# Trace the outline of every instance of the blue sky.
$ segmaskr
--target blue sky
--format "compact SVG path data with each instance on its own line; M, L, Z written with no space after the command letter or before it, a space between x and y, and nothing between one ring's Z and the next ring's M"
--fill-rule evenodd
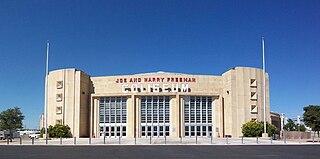
M287 0L268 1L246 0L241 1L191 0L136 0L66 1L44 0L1 0L0 5L0 58L1 62L0 73L0 111L15 106L20 106L26 117L24 122L27 128L36 128L39 124L39 115L43 112L44 94L45 60L46 42L49 38L51 44L50 57L50 70L65 68L75 68L80 69L93 76L123 74L131 74L145 72L163 71L196 74L205 74L220 75L231 67L239 66L262 67L261 46L261 36L265 35L266 69L270 76L271 110L293 117L303 113L302 107L311 104L320 104L320 1L315 0L301 1Z

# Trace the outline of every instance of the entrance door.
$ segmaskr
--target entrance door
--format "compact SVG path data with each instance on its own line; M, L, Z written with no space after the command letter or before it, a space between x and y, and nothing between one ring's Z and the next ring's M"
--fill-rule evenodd
M170 118L170 97L168 96L142 96L141 99L141 136L150 136L154 137L165 136L169 136Z

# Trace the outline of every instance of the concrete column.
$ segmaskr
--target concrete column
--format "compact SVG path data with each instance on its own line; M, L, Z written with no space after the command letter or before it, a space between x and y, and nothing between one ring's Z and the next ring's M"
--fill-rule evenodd
M127 105L127 137L130 138L134 138L135 124L135 96L133 95L132 94L130 98L128 98Z
M170 137L179 137L179 131L180 129L179 124L180 114L179 110L180 104L179 106L180 101L179 99L179 95L177 94L176 96L172 96L170 100Z
M93 133L93 112L92 114L93 110L93 103L94 105L93 101L94 103L93 97L90 97L90 104L89 117L90 121L89 122L89 135L90 137Z
M179 105L180 109L180 136L183 137L184 137L185 132L185 128L184 130L185 127L184 124L185 126L184 117L184 98L181 97Z
M140 128L141 122L141 113L140 115L141 109L141 97L137 98L139 97L136 97L136 101L135 114L136 112L135 121L136 121L135 124L136 137L140 137L139 138L142 136L140 135L141 133L139 132L141 132Z
M92 105L93 111L93 118L92 116L93 124L92 122L93 126L93 134L89 134L93 136L91 137L100 137L100 133L99 118L99 101L98 99L94 99L93 102L93 107Z

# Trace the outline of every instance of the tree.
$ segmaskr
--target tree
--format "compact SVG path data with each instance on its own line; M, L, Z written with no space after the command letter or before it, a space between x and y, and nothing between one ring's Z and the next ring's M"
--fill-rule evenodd
M273 136L271 135L276 134L277 130L276 126L273 125L269 123L267 123L267 132L269 136Z
M71 128L67 125L56 124L55 126L50 125L47 130L50 137L56 138L65 137L71 137L70 129ZM40 131L40 137L43 137L44 132L44 128L43 127Z
M314 105L310 105L303 108L304 112L303 116L305 125L306 125L312 129L313 131L317 131L318 135L319 138L320 124L320 106Z
M284 129L288 131L299 131L299 130L303 132L307 130L306 129L304 125L301 125L295 124L293 120L289 118L287 121L287 124L284 125Z
M19 107L13 107L15 108L10 108L6 110L1 112L0 115L0 129L3 130L15 130L21 128L23 128L22 119L23 121L24 117Z
M23 128L23 124L22 121L24 118L24 117L19 107L13 107L15 108L10 108L6 110L1 112L0 115L0 130L9 130L10 135L10 139L12 136L12 130L17 130L15 129Z
M296 130L297 126L292 119L288 118L290 119L287 119L287 123L285 124L284 129L288 131L296 131L297 129Z
M306 129L305 125L300 125L300 131L305 132L306 130ZM297 127L299 126L298 124ZM298 128L297 129L298 131Z
M257 122L259 121L250 121L250 122L243 124L242 128L242 132L245 137L255 137L262 136L263 131L264 129L264 125L263 121ZM275 126L271 124L267 123L267 131L269 136L275 134L276 130L277 130Z

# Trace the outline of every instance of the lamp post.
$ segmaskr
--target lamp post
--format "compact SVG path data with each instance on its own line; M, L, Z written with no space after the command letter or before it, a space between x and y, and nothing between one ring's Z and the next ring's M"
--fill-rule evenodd
M46 69L45 84L45 96L44 111L44 118L45 124L44 122L45 132L45 136L46 144L48 144L48 138L47 123L47 113L48 101L47 97L48 99L47 95L48 97L48 74L49 58L49 41L47 41L46 54Z
M265 69L265 58L264 43L264 37L262 37L262 47L263 63L263 96L264 94L263 101L263 116L264 126L264 130L263 137L268 137L267 131L266 128L266 84Z
M300 116L298 114L297 119L297 123L299 135L299 143L301 143L301 138L300 125Z

